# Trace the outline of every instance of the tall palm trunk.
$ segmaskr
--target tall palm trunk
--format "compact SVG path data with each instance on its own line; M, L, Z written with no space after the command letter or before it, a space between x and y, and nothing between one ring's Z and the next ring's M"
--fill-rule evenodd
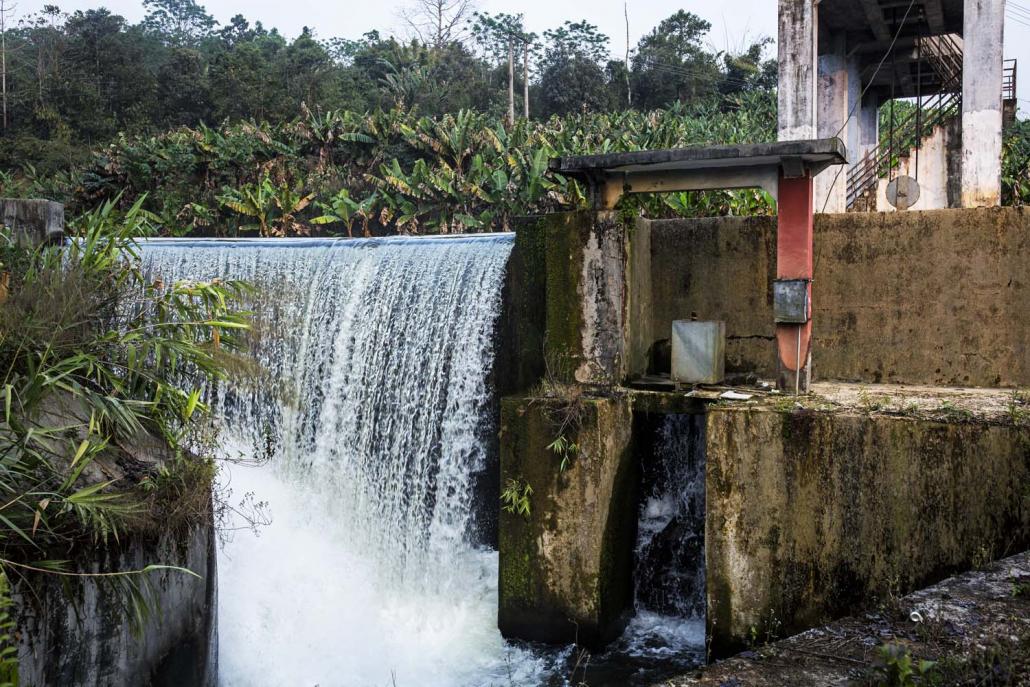
M509 125L513 125L515 120L514 90L514 39L509 39L508 64L508 121Z
M529 80L529 42L524 42L523 69L524 82L523 86L524 112L524 117L528 120L530 116Z

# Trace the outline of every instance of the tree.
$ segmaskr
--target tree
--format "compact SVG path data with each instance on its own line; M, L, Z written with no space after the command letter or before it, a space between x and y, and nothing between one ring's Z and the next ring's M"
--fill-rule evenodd
M721 92L728 95L756 89L771 89L776 87L778 79L777 61L773 59L762 61L764 50L774 41L770 38L765 38L754 43L743 52L739 54L724 54L724 77L720 88Z
M160 116L163 126L168 127L182 125L195 125L207 119L211 113L208 80L204 62L199 52L189 48L175 47L168 58L161 67L158 74L158 100L161 104Z
M509 124L514 122L515 116L515 60L517 52L522 54L523 84L524 116L528 119L530 113L529 90L530 54L537 49L537 35L525 30L522 14L512 15L504 13L493 15L476 12L471 27L471 32L476 42L487 56L496 62L507 61L508 84L507 99Z
M700 41L711 28L711 24L691 13L680 10L660 23L654 30L639 41L632 63L632 88L637 106L648 109L661 108L675 102L687 102L715 91L721 78L717 56L705 50Z
M474 0L412 0L408 6L401 10L401 16L421 42L434 48L441 48L450 43L460 41L466 32L466 24L475 7Z
M0 92L2 92L2 123L3 131L6 133L8 126L8 101L7 78L7 25L8 15L12 13L17 7L6 0L0 0Z
M541 66L540 86L542 105L546 115L558 114L562 115L582 111L603 111L609 108L608 82L603 65L607 63L609 39L594 26L585 21L567 22L557 29L545 31L543 36L547 42Z
M218 23L206 11L204 7L191 0L143 0L143 5L148 11L142 24L147 28L159 34L173 44L180 45L196 45L199 41L212 33Z

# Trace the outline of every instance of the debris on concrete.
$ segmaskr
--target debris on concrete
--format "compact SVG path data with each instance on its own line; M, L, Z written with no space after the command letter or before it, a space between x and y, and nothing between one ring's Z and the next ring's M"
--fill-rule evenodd
M1030 686L1030 552L1025 552L900 598L886 601L877 610L804 632L788 639L760 646L691 674L660 683L663 687L815 687L857 686L891 684L885 675L902 661L910 662L916 671L923 670L925 680L913 684Z

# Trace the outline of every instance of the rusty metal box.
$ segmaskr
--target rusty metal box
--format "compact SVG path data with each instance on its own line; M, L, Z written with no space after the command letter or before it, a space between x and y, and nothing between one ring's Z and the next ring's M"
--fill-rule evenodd
M809 320L809 279L797 279L785 280L774 280L774 319L777 324L806 324Z

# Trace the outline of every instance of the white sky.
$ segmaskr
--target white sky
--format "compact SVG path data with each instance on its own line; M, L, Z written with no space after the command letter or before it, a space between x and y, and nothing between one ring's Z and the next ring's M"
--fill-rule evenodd
M385 34L405 32L397 14L407 0L338 0L334 2L311 0L200 0L210 13L223 23L236 14L242 14L252 21L260 20L268 27L276 27L287 37L296 36L305 25L313 28L319 36L356 38L372 28ZM663 19L681 8L690 11L712 22L713 28L707 43L718 49L738 49L763 36L776 37L777 0L629 0L631 45ZM478 0L479 9L488 12L524 13L529 30L538 32L561 25L562 21L587 19L612 38L612 53L620 57L625 51L625 29L622 0ZM1030 114L1030 0L1007 0L1010 19L1006 26L1006 58L1018 58L1020 63L1019 93L1021 110ZM21 0L16 9L17 17L36 12L45 4L56 4L66 11L103 6L136 22L143 16L142 0Z

